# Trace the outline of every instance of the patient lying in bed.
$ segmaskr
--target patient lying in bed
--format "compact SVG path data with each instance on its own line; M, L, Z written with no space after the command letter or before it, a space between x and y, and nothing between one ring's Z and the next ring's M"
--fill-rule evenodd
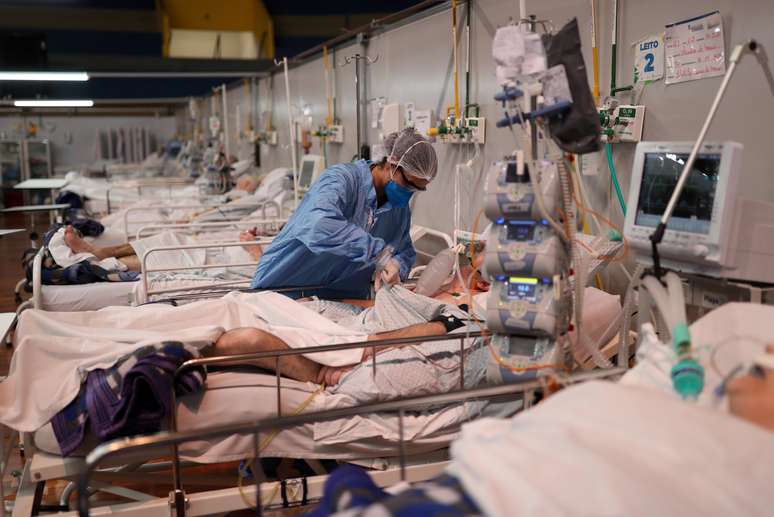
M49 242L49 249L57 265L64 268L81 261L87 260L109 271L141 271L141 257L148 250L156 247L195 244L196 240L188 236L168 231L122 244L107 246L96 246L84 239L73 227L68 225L59 230ZM205 249L185 249L155 253L149 257L148 266L153 267L165 267L170 268L203 265L209 263ZM262 249L260 245L256 244L243 248L225 248L228 259L234 263L261 259ZM255 241L258 237L257 227L240 233L239 240L245 242Z
M391 496L376 486L361 469L350 466L340 468L329 478L325 491L329 495L312 515L369 515L392 516L414 515L421 510L424 515L541 515L548 516L595 515L768 516L774 506L774 493L771 489L771 467L774 462L774 370L762 368L736 378L728 385L729 413L677 398L676 394L630 383L590 382L565 389L534 408L509 419L483 419L464 426L461 438L452 443L452 462L444 475ZM766 353L774 355L774 346L769 345Z

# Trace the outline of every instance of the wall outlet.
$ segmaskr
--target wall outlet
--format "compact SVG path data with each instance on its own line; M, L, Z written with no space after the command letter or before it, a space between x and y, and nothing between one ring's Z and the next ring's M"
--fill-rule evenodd
M486 129L486 121L485 117L470 117L465 120L465 125L469 130L468 134L465 138L464 142L483 144L485 143Z
M271 145L278 145L278 138L277 131L265 131L257 134L256 140L260 143Z
M462 125L463 130L454 129L452 133L439 134L438 139L440 143L471 144L485 144L486 128L486 117L470 117L463 120Z
M612 111L604 108L600 109L600 115L603 131L602 140L605 142L615 143L620 142L640 142L642 137L643 126L645 115L645 106L641 105L620 105L615 107Z
M344 125L332 125L328 127L329 133L330 131L329 141L333 143L344 143Z

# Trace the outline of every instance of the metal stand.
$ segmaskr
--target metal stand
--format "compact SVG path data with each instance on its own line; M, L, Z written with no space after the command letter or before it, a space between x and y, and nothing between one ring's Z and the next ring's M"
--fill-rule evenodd
M346 58L339 66L345 66L354 60L355 64L355 86L356 108L356 158L364 158L365 154L362 148L363 143L364 123L367 118L363 113L363 104L362 100L365 92L361 92L361 82L365 82L362 77L363 70L361 64L361 59L366 65L370 65L378 61L379 55L373 58L357 53Z

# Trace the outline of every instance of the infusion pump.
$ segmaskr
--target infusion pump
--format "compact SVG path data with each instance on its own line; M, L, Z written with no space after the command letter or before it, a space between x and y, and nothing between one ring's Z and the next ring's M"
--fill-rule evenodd
M742 171L742 145L734 142L703 143L668 225L663 240L658 249L664 267L683 272L733 279L774 283L774 203L740 198L737 193L744 178ZM632 248L638 252L638 261L647 265L652 263L650 238L665 210L693 144L689 142L642 142L636 147L624 232Z

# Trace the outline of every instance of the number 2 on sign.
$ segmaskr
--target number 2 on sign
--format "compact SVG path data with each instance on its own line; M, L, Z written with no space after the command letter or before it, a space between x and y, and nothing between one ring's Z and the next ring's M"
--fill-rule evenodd
M646 64L644 68L644 72L654 72L655 70L654 66L653 65L655 58L654 54L652 53L647 53L649 54L645 54L644 59L645 57Z

